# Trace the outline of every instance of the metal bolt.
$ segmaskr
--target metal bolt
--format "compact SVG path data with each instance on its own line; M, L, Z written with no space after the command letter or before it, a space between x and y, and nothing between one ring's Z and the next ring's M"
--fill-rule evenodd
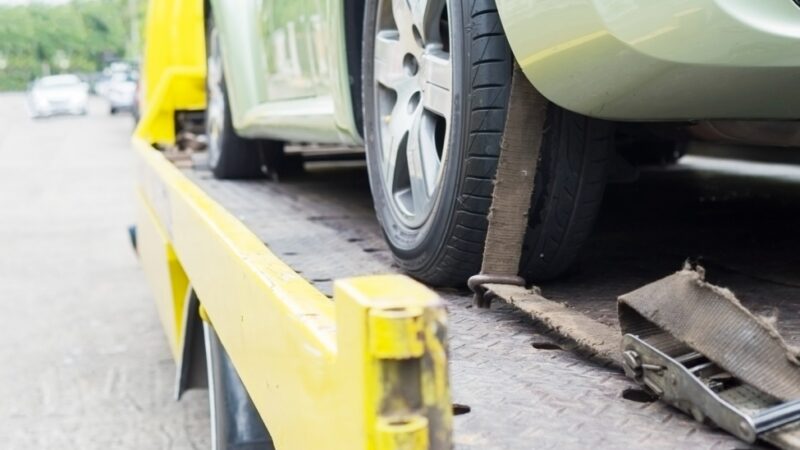
M633 370L639 369L641 367L641 363L640 358L637 352L632 350L627 350L623 352L623 361L626 366Z

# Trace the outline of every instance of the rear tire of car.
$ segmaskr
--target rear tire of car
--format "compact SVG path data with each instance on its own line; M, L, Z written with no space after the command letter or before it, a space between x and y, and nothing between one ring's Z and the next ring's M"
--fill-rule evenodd
M219 37L213 17L210 13L207 19L207 94L208 104L206 112L205 127L208 144L208 166L215 177L221 179L261 178L270 173L277 173L283 158L283 143L278 141L249 139L241 137L236 133L233 123L226 82L224 74Z
M388 123L394 118L383 105L385 86L377 81L375 56L377 38L385 39L387 31L378 29L379 0L366 2L363 62L364 131L370 180L376 211L385 236L400 267L414 277L435 285L446 286L463 285L466 279L480 270L502 134L505 122L514 60L504 34L494 0L453 0L447 2L450 62L452 70L449 146L442 161L437 195L426 219L414 227L402 222L395 205L397 193L389 191L385 174L382 121ZM613 132L609 123L584 117L551 104L548 110L544 136L520 270L529 281L545 280L563 273L574 259L580 246L589 234L604 191L606 162L610 154ZM388 22L381 9L381 21Z
M557 277L569 269L592 230L601 205L606 183L608 163L612 157L614 129L611 123L586 117L550 104L546 121L544 139L542 143L538 170L534 182L534 192L529 213L529 221L520 264L520 272L528 281L543 281Z
M212 448L216 450L234 450L253 449L274 450L274 445L270 435L239 376L228 354L222 345L214 329L208 322L203 322L205 343L210 415L211 422Z

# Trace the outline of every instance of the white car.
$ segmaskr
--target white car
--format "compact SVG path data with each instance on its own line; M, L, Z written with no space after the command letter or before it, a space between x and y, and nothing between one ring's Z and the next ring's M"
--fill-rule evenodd
M29 108L33 117L46 117L65 114L76 114L85 115L88 111L88 100L89 86L76 75L66 74L43 77L35 81L29 91L28 98Z
M108 82L106 97L109 102L110 108L110 112L112 115L122 111L132 111L135 103L137 87L137 75L133 72L126 72L124 73L117 73L113 74Z

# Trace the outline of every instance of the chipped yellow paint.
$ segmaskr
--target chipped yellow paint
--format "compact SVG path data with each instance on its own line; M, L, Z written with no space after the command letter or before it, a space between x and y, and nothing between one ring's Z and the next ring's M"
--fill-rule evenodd
M413 416L415 417L402 419L384 418L379 419L377 427L378 433L378 439L377 446L378 450L402 449L407 450L423 450L427 449L429 444L427 433L428 422L426 418L421 416Z

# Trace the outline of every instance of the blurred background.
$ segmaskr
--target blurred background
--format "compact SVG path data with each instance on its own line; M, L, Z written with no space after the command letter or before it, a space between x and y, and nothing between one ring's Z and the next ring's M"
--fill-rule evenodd
M147 286L129 240L128 227L135 221L135 159L130 147L140 57L141 35L146 5L145 0L0 0L0 361L0 449L192 449L209 447L208 409L205 391L191 392L181 404L174 401L173 383L175 368Z
M0 90L23 90L35 77L63 73L78 73L93 82L102 76L111 63L121 61L136 62L139 58L141 31L146 5L144 0L0 0Z
M130 112L136 114L135 101L138 82L138 63L140 59L141 40L146 4L143 0L0 0L0 91L28 91L28 110L33 117L40 117L61 114L85 114L88 110L88 96L93 94L108 101L107 109L111 113Z

